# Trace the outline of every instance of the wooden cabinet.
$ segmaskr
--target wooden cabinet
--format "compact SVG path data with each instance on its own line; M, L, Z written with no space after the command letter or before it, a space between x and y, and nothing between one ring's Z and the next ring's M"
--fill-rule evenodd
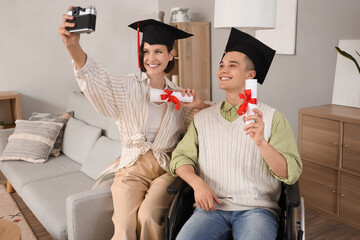
M355 108L329 104L315 107L305 108L299 110L299 124L298 139L299 151L304 165L302 175L300 178L300 191L305 200L305 204L322 211L356 228L360 229L360 108Z
M210 52L210 22L181 22L179 23L174 23L174 26L182 30L194 35L194 36L184 39L177 40L174 45L175 55L175 68L166 76L171 80L178 81L177 83L180 87L195 89L198 93L202 100L211 100L211 87Z
M6 122L5 123L5 128L10 128L15 127L15 121L18 119L22 119L22 113L21 108L20 97L18 93L14 92L0 92L0 100L2 103L9 104L9 109L11 110L7 111L8 108L0 109L0 121L5 121L1 119L10 119L10 121Z
M360 136L360 124L344 123L344 135L343 156L343 163L342 167L350 171L353 171L360 174Z

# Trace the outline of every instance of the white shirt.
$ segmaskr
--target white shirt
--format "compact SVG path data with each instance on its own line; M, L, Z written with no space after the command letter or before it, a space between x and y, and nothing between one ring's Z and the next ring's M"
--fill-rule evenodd
M149 102L148 107L148 119L146 135L149 142L153 142L155 139L160 128L161 123L167 106L164 102L159 104L153 102Z

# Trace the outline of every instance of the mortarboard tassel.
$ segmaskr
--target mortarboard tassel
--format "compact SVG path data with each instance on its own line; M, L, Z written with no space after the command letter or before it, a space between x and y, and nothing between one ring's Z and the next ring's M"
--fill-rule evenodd
M140 59L140 37L139 26L139 22L137 22L137 39L138 55L138 65L141 70Z

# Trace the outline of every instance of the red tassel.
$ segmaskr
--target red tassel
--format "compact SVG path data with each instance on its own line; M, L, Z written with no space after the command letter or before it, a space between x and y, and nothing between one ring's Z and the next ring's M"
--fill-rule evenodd
M137 39L138 55L138 66L141 70L140 59L140 37L139 26L139 22L137 22Z

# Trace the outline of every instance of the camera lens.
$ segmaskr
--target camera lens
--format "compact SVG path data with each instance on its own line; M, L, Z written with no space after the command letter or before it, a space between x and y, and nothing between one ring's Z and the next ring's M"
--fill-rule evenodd
M80 13L79 12L78 9L74 9L73 11L73 15L76 16Z

